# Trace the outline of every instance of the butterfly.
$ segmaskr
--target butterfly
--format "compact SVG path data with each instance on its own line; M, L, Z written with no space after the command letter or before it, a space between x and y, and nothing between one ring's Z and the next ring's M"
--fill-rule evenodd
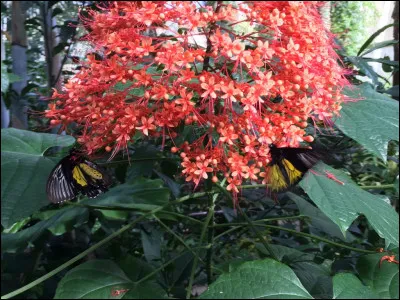
M107 191L112 182L110 177L104 170L94 163L85 158L82 153L75 149L72 149L69 154L58 163L51 172L48 179L46 187L46 191L49 201L56 203L72 200L80 193L90 198L94 198Z
M299 182L306 172L316 164L321 158L321 153L314 149L298 148L288 148L290 147L279 148L272 144L270 146L271 160L270 164L266 168L266 180L269 187L272 191L281 191Z

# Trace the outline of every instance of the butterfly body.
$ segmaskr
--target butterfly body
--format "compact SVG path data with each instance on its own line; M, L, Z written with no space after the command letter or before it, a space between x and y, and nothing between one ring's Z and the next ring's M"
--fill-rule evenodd
M292 185L296 184L304 175L312 167L320 160L320 154L316 151L312 149L300 148L291 148L287 147L283 148L278 148L274 145L270 145L271 161L266 170L267 176L267 182L271 190L276 191L280 191L285 189Z
M80 193L91 198L95 198L100 194L108 191L108 187L111 183L111 180L107 173L96 164L87 159L79 152L75 150L72 150L69 155L62 159L51 172L47 182L46 189L47 195L49 200L54 203L60 203L66 201L73 200Z

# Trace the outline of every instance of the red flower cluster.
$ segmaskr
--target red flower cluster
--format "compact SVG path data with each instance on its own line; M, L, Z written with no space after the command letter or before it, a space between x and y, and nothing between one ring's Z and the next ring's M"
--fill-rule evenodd
M84 129L78 141L85 146L89 154L102 148L113 152L111 158L119 150L134 142L134 136L139 132L144 136L175 140L182 125L195 127L199 134L197 140L172 147L173 152L180 152L185 179L197 183L213 174L213 180L218 181L216 175L223 174L228 180L227 189L236 193L243 180L268 180L269 146L272 142L281 147L298 147L302 141L311 142L314 138L305 132L308 119L326 122L340 111L343 98L341 91L348 83L344 77L344 71L338 64L331 37L325 30L317 10L318 2L305 2L245 1L235 6L218 3L214 6L201 6L190 1L135 2L115 2L101 12L91 12L91 18L84 21L85 26L90 29L89 40L105 57L101 60L89 54L80 72L66 84L63 93L54 92L55 103L49 105L46 116L52 119L51 124L65 126L73 122L82 125Z

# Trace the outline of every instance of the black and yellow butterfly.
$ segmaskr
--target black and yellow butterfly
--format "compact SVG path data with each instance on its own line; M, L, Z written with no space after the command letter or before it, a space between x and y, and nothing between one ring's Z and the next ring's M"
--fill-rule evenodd
M82 153L75 149L72 149L69 154L60 161L51 172L47 182L46 190L48 199L54 203L60 203L65 201L72 200L80 193L94 199L100 194L106 192L111 184L111 178L107 173L96 164L90 161L83 156Z
M283 190L297 183L309 169L313 167L321 158L321 153L313 149L299 148L291 148L287 147L283 148L278 148L274 145L270 145L271 160L270 164L266 168L266 180L269 188L275 192Z

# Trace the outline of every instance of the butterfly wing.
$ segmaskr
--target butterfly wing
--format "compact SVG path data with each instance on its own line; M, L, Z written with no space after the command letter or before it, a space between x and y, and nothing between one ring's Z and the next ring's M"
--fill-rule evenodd
M51 172L47 182L46 189L47 196L49 200L53 203L59 203L70 200L74 199L77 195L78 191L73 182L71 176L71 171L72 165L69 159L69 155L59 162Z
M75 167L79 169L75 171L77 172L83 177L86 184L80 186L80 191L85 195L91 198L94 198L103 193L109 190L107 189L111 184L111 179L109 175L101 168L96 164L85 159L85 160Z
M320 160L321 156L317 151L311 149L297 148L281 148L271 147L271 155L272 159L271 164L267 169L267 181L271 189L275 191L279 191L297 183L310 168L311 168Z
M296 169L304 173L314 166L321 158L321 154L317 151L312 149L298 148L275 148L274 151L271 151L272 155L276 157L276 162L281 161L285 159L291 163Z

